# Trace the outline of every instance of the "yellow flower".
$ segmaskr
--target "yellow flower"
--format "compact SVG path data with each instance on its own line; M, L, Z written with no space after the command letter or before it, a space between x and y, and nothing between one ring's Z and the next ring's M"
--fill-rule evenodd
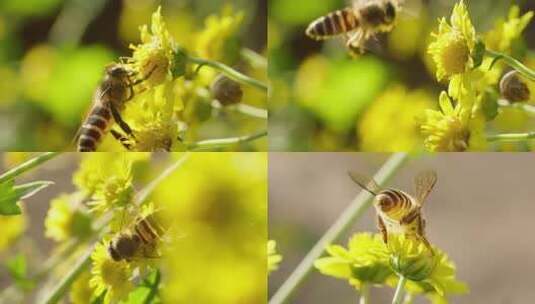
M444 252L433 245L433 253L420 241L408 238L403 235L393 234L389 238L387 247L390 255L390 263L393 270L399 275L404 277L410 281L406 288L412 293L417 294L424 293L428 295L435 294L444 298L448 295L453 294L462 294L468 291L467 285L455 279L455 267Z
M127 63L133 70L138 72L140 78L144 78L150 76L147 80L149 85L153 87L163 83L171 77L171 69L175 66L174 58L174 54L177 47L175 42L166 27L161 14L161 7L160 7L152 14L150 32L147 25L144 25L140 28L142 44L136 45L129 45L133 52L132 58L128 59Z
M510 8L507 20L502 20L498 21L493 29L484 35L484 38L487 48L504 53L510 53L513 42L521 37L522 33L530 22L533 17L534 13L530 11L520 17L520 8L515 5Z
M430 110L426 110L424 115L420 118L420 128L422 133L425 137L425 145L428 150L435 152L457 152L469 150L479 150L483 149L485 145L484 130L484 123L483 118L478 115L474 117L462 113L470 113L458 103L454 106L450 98L446 92L442 92L439 99L440 111Z
M267 153L193 153L184 164L163 182L154 192L152 198L153 202L161 202L166 211L162 214L169 221L176 224L174 228L169 230L170 243L163 247L162 256L168 271L166 287L163 291L162 297L166 303L265 303L267 289L266 237L267 233L267 190L266 185ZM207 281L213 286L225 286L225 288L206 288Z
M170 151L177 140L179 136L179 126L180 122L175 115L175 111L182 108L180 100L175 96L174 81L168 81L143 95L138 97L135 103L132 103L130 107L126 109L125 115L129 120L136 135L136 141L133 145L132 151Z
M130 280L132 275L132 271L129 264L125 261L115 262L109 256L105 245L99 242L96 246L94 251L91 256L92 262L92 268L91 272L92 276L90 280L90 287L94 289L96 295L100 295L106 291L104 303L117 303L121 300L126 298L130 292L134 289L134 285Z
M91 275L89 271L84 271L77 279L73 284L69 296L70 300L72 304L87 304L91 303L91 301L93 294L93 290L90 286L90 281Z
M278 265L281 261L282 260L282 256L276 253L276 242L273 240L268 240L267 246L268 262L268 272L270 272L278 269Z
M45 219L45 236L46 236L58 242L64 241L72 237L78 238L82 240L90 236L92 231L92 224L90 216L84 212L78 207L76 205L82 198L78 192L72 195L63 194L51 201L50 206Z
M25 231L26 227L26 218L23 212L23 214L16 216L0 216L0 226L2 230L2 233L0 233L0 252L9 247L9 245L21 235Z
M73 180L74 184L84 191L86 195L90 195L92 199L89 203L91 210L101 213L117 207L122 207L131 202L133 194L132 175L131 171L133 160L130 155L131 153L126 154L122 153L95 153L87 156L81 161L79 170L74 175ZM134 153L132 157L137 157Z
M227 61L229 56L235 56L239 53L239 49L231 49L237 45L232 45L232 43L236 43L236 35L242 24L244 17L244 12L235 12L231 6L226 6L220 16L212 15L206 18L204 30L199 33L195 45L195 50L197 55L203 58L218 61Z
M384 244L382 239L378 234L374 235L367 233L361 233L353 235L349 242L347 249L338 245L329 245L326 249L329 256L320 258L315 261L314 266L323 274L346 280L353 286L359 290L364 284L386 284L394 279L394 274L389 265L389 257L387 249Z
M461 74L473 67L473 61L471 56L476 44L476 33L469 16L464 0L461 0L454 8L450 21L451 25L443 17L439 22L439 28L437 33L432 34L435 39L429 46L428 51L432 56L437 68L437 75L438 80L448 79L456 75Z
M426 109L431 107L431 97L423 91L408 92L403 86L397 86L388 90L376 99L364 114L358 125L358 132L360 141L360 147L362 151L381 151L385 152L390 151L394 152L399 151L412 151L421 145L418 126L415 117L421 115ZM396 127L392 128L393 121Z

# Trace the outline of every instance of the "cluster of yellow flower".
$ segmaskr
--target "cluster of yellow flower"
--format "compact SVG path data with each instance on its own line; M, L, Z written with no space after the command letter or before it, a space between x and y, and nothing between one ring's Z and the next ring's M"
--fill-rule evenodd
M433 255L421 242L407 238L403 235L391 235L387 246L379 234L372 235L368 233L359 233L350 238L347 249L338 245L331 245L326 248L328 256L320 258L315 262L315 267L323 274L346 280L357 289L361 291L371 286L396 286L399 280L403 278L408 280L406 284L406 290L411 296L423 294L435 303L447 303L447 295L466 293L468 289L465 284L455 279L455 267L444 252L433 246Z
M495 118L496 112L490 114L487 110L492 101L497 108L499 94L491 95L495 98L489 102L489 93L495 89L505 69L503 64L495 64L497 51L501 53L500 57L511 53L513 42L517 40L534 15L532 11L520 17L519 8L515 6L511 8L508 20L497 23L494 29L479 37L473 25L465 3L461 0L454 8L449 24L445 18L440 19L438 32L433 35L433 41L429 46L429 51L436 66L436 76L439 81L449 81L448 91L441 93L439 102L440 111L428 110L420 118L421 131L425 138L425 145L428 150L440 152L457 151L478 151L485 150L488 144L485 132L486 120L491 120Z
M133 100L125 110L124 117L132 126L136 139L132 144L132 151L183 151L192 146L184 142L195 140L197 130L202 122L210 118L215 96L210 90L210 86L216 79L219 73L227 74L232 79L232 84L257 84L261 87L261 83L238 72L219 62L235 64L238 57L242 52L237 41L240 27L244 16L243 12L236 12L229 6L223 10L222 16L213 15L208 17L204 29L197 35L192 46L181 46L176 43L169 31L163 19L160 8L153 14L150 29L147 25L141 26L141 44L130 46L133 51L132 56L123 59L125 65L136 73L138 78L145 79ZM106 149L118 145L111 140L104 143ZM215 69L200 69L205 65L210 66ZM267 96L265 91L262 99L266 100ZM192 54L202 57L196 59ZM197 71L192 70L197 64ZM241 102L241 97L234 102ZM221 102L224 107L228 104Z

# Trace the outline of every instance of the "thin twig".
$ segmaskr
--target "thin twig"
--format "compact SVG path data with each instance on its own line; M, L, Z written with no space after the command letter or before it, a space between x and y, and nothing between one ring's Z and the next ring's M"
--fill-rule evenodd
M335 241L344 233L348 230L355 221L360 218L371 205L374 197L366 191L361 191L339 217L336 221L325 233L304 258L290 276L276 292L269 302L269 304L281 304L287 302L294 291L304 280L312 270L314 261L322 255L326 246ZM389 158L379 171L375 174L374 178L380 185L385 184L398 170L407 158L407 154L403 153L398 153Z
M494 135L488 136L487 139L489 142L517 142L535 139L535 132L528 132L526 133L510 133Z
M486 50L486 55L490 57L495 58L494 59L490 67L491 68L493 67L496 62L500 60L504 60L509 66L513 68L532 81L535 81L535 72L524 65L519 61L514 58L502 53L497 52L490 50Z
M501 108L506 108L519 109L524 111L527 113L531 114L535 114L535 106L530 104L521 102L522 103L512 103L507 100L501 99L499 100L498 101L498 106Z
M268 63L267 59L263 56L250 49L246 48L243 48L240 53L241 56L254 67L259 68L267 68L268 64Z
M200 58L192 57L188 57L189 61L199 65L198 69L203 66L209 66L222 72L230 78L241 83L249 85L257 88L263 91L268 92L268 85L260 81L245 75L222 63L210 60Z
M40 154L40 155L29 160L4 173L4 174L0 175L0 183L10 180L27 171L34 168L47 161L59 155L61 152L48 152Z
M402 304L404 289L407 280L405 277L401 276L400 276L399 280L395 293L393 300L392 299L392 304Z
M203 150L203 151L226 147L232 145L253 141L263 137L267 136L268 132L265 130L253 134L244 136L218 139L206 140L188 143L185 144L187 151L196 151Z

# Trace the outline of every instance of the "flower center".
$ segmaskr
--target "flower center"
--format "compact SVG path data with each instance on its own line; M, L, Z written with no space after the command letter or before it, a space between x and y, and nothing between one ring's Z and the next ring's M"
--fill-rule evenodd
M470 51L466 41L464 38L460 37L456 34L452 34L447 37L441 54L441 58L446 74L450 76L462 73L466 70L466 66L469 60L470 56Z

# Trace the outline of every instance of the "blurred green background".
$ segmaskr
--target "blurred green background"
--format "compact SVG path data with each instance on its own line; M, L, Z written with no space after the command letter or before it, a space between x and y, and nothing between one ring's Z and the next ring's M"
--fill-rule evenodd
M379 36L371 52L356 60L350 59L341 40L333 39L326 42L316 42L305 36L305 29L310 22L331 11L345 7L348 2L343 0L270 0L269 4L268 35L269 57L270 62L269 73L273 87L273 95L270 100L270 149L277 151L340 151L349 150L378 151L409 151L422 149L422 140L415 123L415 115L427 108L437 108L439 92L446 87L436 82L434 68L426 51L431 32L438 26L437 18L444 16L449 18L453 5L458 1L448 0L405 0L405 13L401 14L396 27L390 34ZM466 1L478 33L483 33L492 28L500 19L507 16L510 6L514 3L521 5L521 13L535 9L535 1L479 0ZM497 119L491 127L493 132L524 132L535 127L523 113L511 111ZM527 46L533 50L535 41L529 38L526 45L519 45L519 51L525 56ZM531 23L523 37L534 37L535 26ZM526 63L535 67L535 56L530 52Z
M235 10L244 10L245 18L240 34L243 46L262 53L266 46L266 1L232 0L90 0L1 0L0 8L0 149L12 151L48 151L68 149L83 118L91 103L93 93L102 76L104 66L122 56L130 56L129 43L139 43L139 25L150 23L150 16L160 4L164 19L175 41L189 49L194 36L202 30L206 16L220 13L226 5L232 5ZM213 119L204 122L204 129L198 132L205 137L222 136L235 136L240 133L259 129L258 123L246 123L242 117L225 117L223 122Z

